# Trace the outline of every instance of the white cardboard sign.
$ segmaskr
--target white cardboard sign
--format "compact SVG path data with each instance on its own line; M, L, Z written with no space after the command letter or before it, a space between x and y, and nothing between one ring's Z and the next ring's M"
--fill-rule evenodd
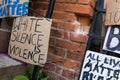
M120 0L107 0L107 1L106 5L107 3L106 8L106 16L105 25L110 25L108 26L115 25L120 25Z
M120 27L119 26L115 26L113 27L109 27L106 35L103 47L103 49L109 51L114 52L120 54Z
M120 80L120 58L110 56L106 55L96 52L90 51L88 50L86 53L82 68L81 71L82 69L79 80Z
M22 61L28 63L32 64L37 65L43 66L46 62L47 58L48 46L50 33L51 25L51 21L53 20L45 18L29 17L19 17L15 19L14 22L12 30L11 37L9 45L9 55L14 58Z

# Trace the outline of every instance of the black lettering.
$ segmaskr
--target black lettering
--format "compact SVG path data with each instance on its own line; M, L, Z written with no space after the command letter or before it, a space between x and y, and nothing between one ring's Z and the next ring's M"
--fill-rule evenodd
M21 48L18 47L14 45L9 44L9 50L10 54L18 55L19 54L20 56L21 52Z
M33 58L33 52L32 51L30 52L29 50L28 55L28 59L32 60Z
M119 14L120 12L118 9L115 13L114 18L114 23L118 23L120 20Z
M107 80L111 80L112 79L112 75L109 79L108 77Z
M33 20L34 21L38 20L35 18L30 18L31 22L32 20L31 25L29 31L33 30L32 29L33 26L34 28L33 24Z
M101 74L103 74L103 73L106 68L107 67L102 66L105 64L102 64L100 65L101 69Z
M120 70L115 70L113 76L115 78L118 80L119 79L120 71Z
M41 35L38 35L37 44L40 45L42 40Z
M44 59L44 55L46 54L39 54L38 63L42 64L41 63L41 61L45 60Z
M89 80L89 73L87 72L83 72L83 75L82 80Z
M21 18L20 30L24 30L24 31L27 30L28 20L29 19L23 20L23 18ZM23 26L23 29L22 28Z
M110 75L113 70L114 69L106 68L108 72L107 71L107 76L111 76Z
M23 52L23 58L25 59L29 58L27 57L28 55L28 49L24 49Z
M92 71L92 64L90 59L85 65L84 68L89 68L89 71L88 72Z
M106 64L108 64L108 58L105 57L104 62Z
M39 20L40 21L44 19L37 19L35 27L35 32L41 33L40 27L41 27ZM43 25L43 27L44 27L44 26ZM39 28L38 29L38 27L39 27Z
M17 38L17 33L18 32L14 31L11 33L11 37L10 41L14 42Z
M118 26L117 28L119 29L119 33L118 34L114 34L115 30L115 27L112 27L109 35L108 38L106 46L107 48L113 51L117 50L120 51L120 47L119 49L120 43L120 28ZM112 41L113 38L117 38L119 42L116 46L113 46L111 45Z
M99 75L97 80L104 80L104 77L100 76Z
M98 67L99 62L98 61L93 70L93 71L97 71L98 74L99 72L99 65Z

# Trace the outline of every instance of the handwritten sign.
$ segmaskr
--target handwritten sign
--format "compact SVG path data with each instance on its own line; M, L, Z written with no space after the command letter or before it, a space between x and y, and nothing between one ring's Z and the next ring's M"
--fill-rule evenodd
M106 14L106 18L105 25L120 25L120 5L119 7L120 3L120 0L107 0L107 5Z
M105 38L103 49L106 50L113 52L118 53L120 54L120 26L115 26L113 27L109 27Z
M29 0L0 0L0 18L4 17L8 17L19 16L27 15L28 13L28 4Z
M82 70L80 75L81 75L79 79L80 80L120 80L120 58L110 56L95 52L91 51L88 50L86 53L86 54L83 65L81 70Z
M8 51L10 56L14 58L25 62L28 63L36 65L44 66L45 62L46 64L47 57L48 45L50 32L51 26L51 20L49 19L44 18L30 17L19 17L15 19L14 22L12 30L11 37L9 45L9 47Z

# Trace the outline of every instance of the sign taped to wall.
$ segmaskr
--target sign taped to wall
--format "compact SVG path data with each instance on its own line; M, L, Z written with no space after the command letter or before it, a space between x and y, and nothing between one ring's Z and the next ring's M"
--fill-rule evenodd
M0 18L5 17L12 17L19 16L23 16L28 14L28 8L29 0L0 0Z
M52 20L50 19L45 18L29 17L19 17L15 19L14 22L11 35L11 39L10 40L8 52L10 56L14 58L25 62L28 63L35 65L45 66L43 65L46 63L47 57L48 46L50 33L51 25Z
M81 71L82 69L79 80L120 80L120 58L110 56L95 52L91 51L88 50L86 53L82 68Z
M106 18L105 25L120 25L120 5L119 7L120 3L120 0L107 0L107 4L106 13Z
M120 26L116 26L112 27L109 27L104 41L103 49L109 51L114 52L120 54Z

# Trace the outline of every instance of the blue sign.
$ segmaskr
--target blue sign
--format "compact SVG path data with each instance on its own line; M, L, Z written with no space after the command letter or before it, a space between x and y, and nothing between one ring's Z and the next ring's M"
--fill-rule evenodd
M23 16L28 14L28 8L29 0L0 0L0 17L7 17L5 16L9 17L18 16Z

